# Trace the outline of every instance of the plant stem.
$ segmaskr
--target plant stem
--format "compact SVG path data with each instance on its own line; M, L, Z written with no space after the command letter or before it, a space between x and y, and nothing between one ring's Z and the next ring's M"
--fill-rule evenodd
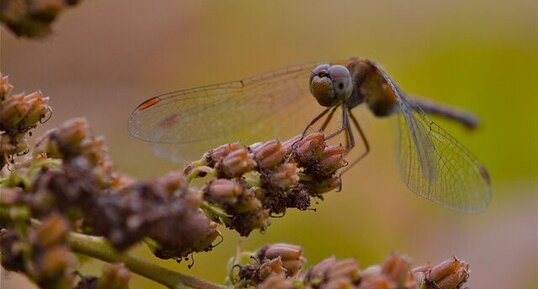
M140 258L123 253L118 252L112 247L102 238L72 232L69 234L68 243L73 252L80 253L106 262L123 263L133 272L137 274L174 289L189 287L199 289L225 289L225 286L217 284L173 271Z

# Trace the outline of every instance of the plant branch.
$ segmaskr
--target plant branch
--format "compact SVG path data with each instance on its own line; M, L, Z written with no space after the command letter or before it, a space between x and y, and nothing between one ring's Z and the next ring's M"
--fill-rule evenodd
M217 284L173 271L158 265L125 253L121 253L117 251L106 242L103 238L71 232L68 239L68 243L73 252L82 254L104 261L114 263L120 262L125 264L132 272L174 289L188 287L200 289L225 289L225 286Z

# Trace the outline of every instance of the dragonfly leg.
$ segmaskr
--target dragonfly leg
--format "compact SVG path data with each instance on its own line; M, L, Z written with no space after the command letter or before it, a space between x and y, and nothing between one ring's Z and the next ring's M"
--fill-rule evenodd
M346 156L355 146L355 141L353 133L349 119L350 112L348 108L344 107L343 108L343 126L345 127L346 143Z
M330 134L325 137L325 140L328 140L336 136L345 131L346 131L346 138L348 137L349 127L350 129L349 121L349 117L345 107L342 107L342 126ZM347 144L346 147L347 149Z
M305 136L307 131L324 116L333 108L329 107L325 109L313 119L310 122L305 128L301 134L301 137L292 144L292 152L295 151L296 146L299 142L303 140ZM292 157L293 153L288 156L287 161ZM329 118L333 117L332 116L333 112L331 112L328 117Z
M353 161L345 168L341 174L345 173L347 171L361 160L369 153L370 149L370 147L367 139L363 131L354 115L353 115L351 111L349 111L349 115L359 134L364 145L365 149L365 150L357 159Z
M301 139L299 141L303 139L307 131L326 114L332 109L329 107L324 110L319 114L306 126L301 135Z
M327 117L324 121L322 125L321 126L319 131L324 131L329 123L338 107L339 106L334 106Z

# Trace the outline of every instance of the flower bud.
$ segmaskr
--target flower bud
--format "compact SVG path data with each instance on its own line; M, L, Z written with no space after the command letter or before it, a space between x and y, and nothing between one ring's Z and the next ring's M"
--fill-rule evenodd
M382 275L382 267L379 265L373 265L364 269L361 273L361 277L365 279L373 279L377 277Z
M247 191L243 191L242 196L240 200L233 208L234 212L237 213L246 213L259 211L263 209L263 206L261 202L256 196L253 190L245 190Z
M338 278L333 278L329 279L326 283L324 283L322 288L325 289L353 289L357 287L351 282L348 278L342 277Z
M31 249L28 243L19 239L14 229L10 229L0 228L0 250L2 253L2 258L0 259L2 267L8 270L13 271L24 271L27 266L25 255L29 255Z
M234 216L231 223L226 225L231 227L235 230L242 236L248 236L250 232L256 229L263 231L268 227L270 223L269 218L269 214L268 210L261 208L261 203L256 199L251 199L254 201L248 202L254 205L259 207L259 209L246 211L247 207L241 208L236 208L237 212Z
M385 276L381 275L380 276L374 277L370 279L365 279L361 282L360 289L391 289L398 288L394 283Z
M286 270L283 265L282 261L280 257L276 257L278 258L267 260L261 264L257 270L257 275L256 277L261 280L266 280L269 276L274 275L281 275L285 276L285 272Z
M71 159L81 154L82 150L81 142L91 136L90 128L85 118L74 118L63 123L56 129L50 131L45 139L46 143L45 151L51 158L58 158Z
M0 72L0 101L2 101L8 95L12 92L13 88L13 87L9 82L8 76L3 76Z
M341 260L332 265L328 270L326 275L328 279L337 279L345 277L347 279L354 282L354 281L358 280L359 276L359 270L357 261L353 257L348 259Z
M110 188L119 191L129 186L133 185L136 181L133 177L129 176L126 174L119 172L114 172L111 174L110 187Z
M303 135L297 135L283 142L282 143L283 148L286 152L286 155L288 155L292 153L296 146L298 141L301 140L302 136Z
M41 0L39 1L29 1L28 9L28 13L30 14L32 18L36 18L40 20L39 22L47 23L55 19L56 17L63 9L65 7L64 0Z
M406 280L409 275L411 267L411 264L407 257L398 255L394 253L384 262L382 268L382 272L387 276L399 286L403 286Z
M186 189L188 184L184 174L179 171L172 171L157 180L160 186L162 186L164 190L170 193L177 192L175 191L181 191Z
M273 259L281 256L283 260L296 260L300 259L303 255L303 249L301 246L284 243L275 243L266 246L262 248L258 251L258 254L261 259Z
M24 95L21 94L17 95L13 95L6 98L0 105L0 128L3 128L3 130L17 130L19 123L28 112L30 109L31 105L24 100Z
M240 143L236 142L234 143L233 143L222 145L205 153L203 159L206 160L208 166L213 167L221 160L231 152L240 149L241 147Z
M108 155L108 149L104 141L104 137L100 136L93 137L90 133L87 138L82 141L80 145L80 151L91 164L96 166L98 165L110 172L112 171L113 164Z
M303 166L310 166L314 163L318 162L326 146L324 136L324 134L320 132L317 132L304 136L304 138L298 141L294 144L292 146L294 150L294 155L297 162Z
M19 187L9 188L0 187L0 206L12 206L19 203L23 202L25 194L25 192L20 188Z
M342 145L337 145L335 146L326 147L323 151L321 156L321 160L319 165L319 169L320 175L325 176L329 176L333 174L337 170L342 167L348 164L344 158L347 151Z
M254 158L259 168L266 169L271 168L279 164L285 159L286 151L279 140L272 140L253 147L251 149L254 155Z
M67 247L62 245L63 246L55 246L44 251L40 257L40 261L37 265L37 269L38 269L40 273L38 279L57 279L64 275L66 271L73 265L75 261L73 257L70 253Z
M294 288L290 280L285 279L285 277L280 274L273 274L266 279L260 284L255 288L260 289L290 289Z
M24 129L28 129L34 126L48 114L50 113L51 109L47 103L49 99L48 97L44 97L41 91L37 91L25 96L25 100L28 105L28 110L26 114L19 124L19 128Z
M411 274L412 274L414 280L415 280L420 284L425 282L429 273L431 270L432 269L431 265L427 264L422 266L416 267L411 270Z
M216 167L218 172L221 176L229 178L238 177L245 173L254 169L255 163L251 156L246 148L241 148L231 152L227 155L218 163Z
M341 188L342 182L341 178L339 175L335 174L330 177L331 178L324 179L319 182L314 184L314 189L316 194L322 194L331 191L335 189Z
M237 202L237 198L243 193L243 187L238 183L234 181L227 179L218 179L210 182L204 189L204 199L205 199L213 203L231 205L235 204Z
M129 269L122 264L106 264L103 269L103 272L97 283L97 289L128 289L128 285L131 275Z
M323 280L327 271L336 263L336 258L333 256L330 257L325 259L309 269L309 270L305 276L305 281L307 284L311 284L315 285L321 283Z
M46 218L41 224L35 231L35 240L33 240L33 243L38 244L43 247L51 247L51 246L63 243L66 241L69 229L69 225L65 219L59 215L54 214Z
M434 266L430 272L426 282L434 283L440 289L451 289L460 288L460 285L464 283L468 279L469 275L469 266L466 262L458 260L455 256L449 259L444 261L436 266Z
M353 285L359 280L359 268L356 260L352 258L337 261L335 257L333 256L322 261L310 269L305 276L305 283L316 288L357 288Z
M269 260L280 257L284 266L287 271L286 273L288 277L299 272L306 260L303 254L303 248L299 246L285 243L275 243L266 246L260 249L257 254L261 260Z
M285 189L294 185L299 182L299 174L298 176L299 170L295 163L284 163L274 170L269 173L269 183L273 186L281 189Z

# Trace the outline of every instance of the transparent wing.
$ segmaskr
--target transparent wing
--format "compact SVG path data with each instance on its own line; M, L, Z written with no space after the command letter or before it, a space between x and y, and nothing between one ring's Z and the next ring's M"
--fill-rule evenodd
M451 209L470 213L485 210L491 198L491 187L489 175L484 166L460 143L427 117L425 112L417 105L406 99L405 95L394 82L380 67L376 66L377 70L383 77L396 96L399 107L398 131L397 146L399 161L399 171L403 180L413 192L434 202Z
M320 108L309 93L308 82L312 70L318 63L311 63L266 73L246 79L173 92L150 98L138 106L130 116L128 127L131 135L154 144L155 153L160 156L179 161L190 160L200 158L204 151L224 143L238 141L247 144L276 137L285 138L299 133Z

